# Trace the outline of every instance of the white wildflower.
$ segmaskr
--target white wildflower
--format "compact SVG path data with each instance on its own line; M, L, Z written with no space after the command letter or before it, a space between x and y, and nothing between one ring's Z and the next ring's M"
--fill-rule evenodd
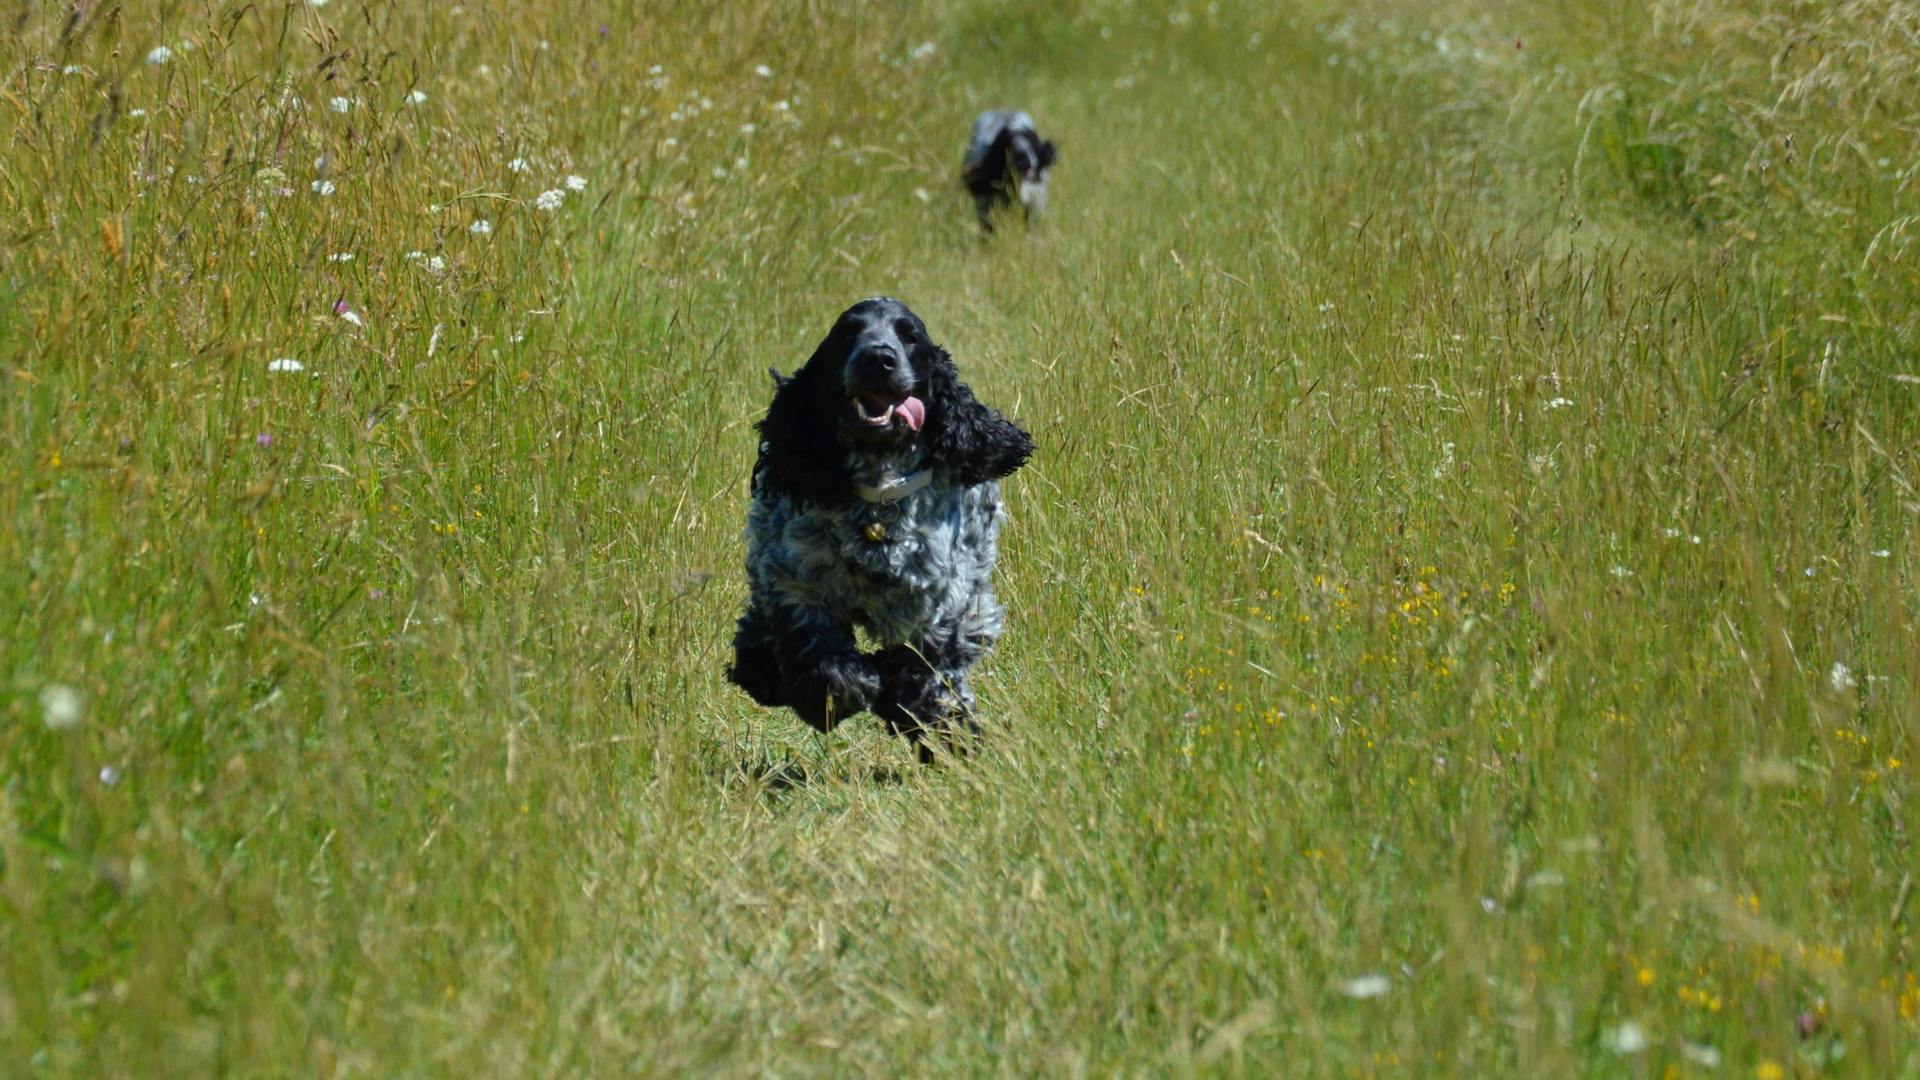
M160 45L153 48L146 56L146 63L152 66L159 66L167 64L173 59L174 53L170 48L164 45Z
M416 89L408 93L405 100L412 105L418 105L423 104L427 99L426 92Z
M120 771L112 765L103 765L99 771L98 778L103 785L111 787L117 784L120 778Z
M585 191L588 185L587 179L582 176L569 174L564 180L564 185L568 190L576 192L581 192Z
M493 228L489 220L485 219L479 219L469 225L468 231L471 235L480 236L490 235L493 230Z
M417 261L425 258L426 256L424 252L417 250L411 250L403 254L403 258L408 261Z
M476 73L482 77L487 77L492 74L492 70L489 64L482 63L476 67Z
M1722 1055L1715 1047L1683 1041L1681 1045L1681 1055L1688 1061L1707 1069L1717 1069L1722 1062Z
M791 105L788 100L782 99L774 103L773 108L776 112L781 112L783 113L791 111Z
M755 74L763 78L770 78L774 75L771 68L764 64L755 66L754 70Z
M148 115L148 111L144 108L136 108L129 111L127 115L131 118L141 118Z
M742 135L751 136L757 131L757 126L750 122L742 124L739 130Z
M66 75L73 75L82 73L83 69L79 65L69 64L62 67L62 73Z
M1563 397L1556 397L1547 402L1546 408L1550 410L1555 410L1563 408L1571 407L1574 403L1571 399Z
M911 49L910 58L917 61L931 57L937 50L936 44L931 41L926 41Z
M1390 991L1390 982L1387 976L1382 974L1367 974L1343 981L1337 987L1338 991L1345 996L1358 1000L1366 1000L1381 997Z
M356 254L349 252L342 252L330 254L327 259L331 263L348 263L354 261Z
M283 373L296 373L304 370L304 364L298 359L286 357L272 359L267 365L266 370L270 372Z
M725 179L728 174L725 168L716 164L711 170L711 176L715 179Z
M529 171L531 167L524 157L516 157L508 162L506 167L510 172L519 173L525 173Z
M346 310L339 313L339 317L344 320L357 327L364 327L364 322L362 318L358 313L351 310Z
M1889 558L1891 554L1890 549L1875 549L1869 553L1874 557L1884 559Z
M310 187L313 193L322 197L331 196L338 189L333 181L325 179L321 179L311 182Z
M350 112L353 106L353 102L348 98L341 96L334 96L329 101L329 107L333 112L344 114Z
M1601 1032L1601 1044L1607 1049L1617 1054L1626 1055L1643 1052L1649 1045L1648 1038L1643 1028L1633 1021L1626 1021L1615 1027Z
M70 686L60 683L50 683L43 688L40 697L45 725L51 730L68 730L77 726L82 719L83 701L79 691Z
M442 273L445 269L445 260L440 256L434 255L425 259L423 263L424 267L430 272L436 274Z
M1836 692L1844 692L1854 688L1857 684L1856 677L1850 668L1843 662L1836 660L1832 665L1829 674L1829 685Z
M329 0L307 0L308 6L317 8L326 6Z
M664 70L663 66L659 64L654 64L648 68L648 74L656 76L663 74Z
M564 202L566 194L564 190L558 189L550 189L537 196L535 200L535 207L544 211L553 211L559 209Z

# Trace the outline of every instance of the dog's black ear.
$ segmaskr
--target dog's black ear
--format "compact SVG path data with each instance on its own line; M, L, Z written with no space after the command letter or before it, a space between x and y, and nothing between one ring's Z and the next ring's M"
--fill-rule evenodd
M754 482L811 503L827 506L844 505L854 494L834 432L834 410L839 397L833 389L838 380L832 359L826 358L835 339L831 335L802 368L789 377L770 370L776 389L766 416L756 425L761 437L759 455L753 472Z
M1015 423L978 400L958 376L958 369L946 351L930 346L934 351L928 382L927 448L934 464L954 469L963 485L970 486L1007 476L1023 465L1035 449L1030 435Z
M1040 141L1038 149L1038 158L1040 169L1044 171L1052 166L1056 160L1057 150L1056 142L1050 141Z

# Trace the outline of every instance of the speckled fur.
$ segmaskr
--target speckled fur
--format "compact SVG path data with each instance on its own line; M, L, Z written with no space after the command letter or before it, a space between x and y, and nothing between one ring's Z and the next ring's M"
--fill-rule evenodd
M781 385L762 431L746 531L749 601L737 629L731 678L764 706L787 706L822 731L869 707L894 731L914 740L970 722L975 703L967 672L1001 634L1005 616L990 587L1003 512L997 480L1022 464L1032 448L1023 430L974 400L943 351L928 342L912 362L928 404L925 429L896 446L861 448L839 444L817 415L837 397L804 384L842 363L848 319L859 325L877 309L883 318L913 317L901 304L881 299L851 308L805 368ZM857 486L908 476L922 468L933 471L929 485L893 503L871 503L852 493ZM872 655L858 652L856 626L881 647ZM869 539L867 528L877 522L886 530L881 540Z

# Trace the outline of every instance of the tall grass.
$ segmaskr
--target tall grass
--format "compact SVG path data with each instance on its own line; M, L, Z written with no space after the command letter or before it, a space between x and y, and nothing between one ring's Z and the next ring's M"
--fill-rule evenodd
M976 0L913 8L473 3L421 8L342 1L26 10L4 44L4 479L0 479L0 694L0 1061L22 1074L1212 1071L1522 1073L1701 1070L1899 1074L1915 1070L1914 900L1916 375L1911 358L1912 71L1896 62L1912 14L1901 4L1588 7L1370 4L1363 11L1085 2L1049 11ZM883 290L914 304L984 396L1023 418L1043 450L1014 481L999 581L1012 626L982 676L994 745L972 763L924 770L869 724L820 739L723 685L746 480L768 367L792 368L847 301ZM1064 146L1052 218L981 245L952 175L970 116L1016 102Z

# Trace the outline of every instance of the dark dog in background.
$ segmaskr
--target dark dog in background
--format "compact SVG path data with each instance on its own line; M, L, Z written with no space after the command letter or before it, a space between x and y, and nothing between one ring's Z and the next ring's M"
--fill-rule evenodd
M1025 111L1002 109L985 112L975 121L963 165L962 180L975 202L982 231L992 233L991 213L995 207L1018 201L1028 219L1044 210L1047 199L1047 173L1056 159L1056 144L1041 138L1031 117Z
M747 527L748 606L738 621L729 678L765 707L791 707L804 721L823 732L868 707L929 759L925 738L971 728L975 700L967 672L1002 632L1003 612L990 587L1003 513L997 481L1021 467L1034 447L1026 431L973 397L948 353L932 341L919 317L897 300L879 296L846 310L804 366L788 378L775 373L776 391L760 430ZM856 626L881 647L866 655L856 645Z

